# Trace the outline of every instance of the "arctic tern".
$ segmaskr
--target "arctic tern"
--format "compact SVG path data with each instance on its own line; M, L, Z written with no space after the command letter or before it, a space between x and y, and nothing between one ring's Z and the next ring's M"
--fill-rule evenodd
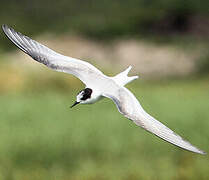
M6 25L2 25L2 28L7 37L21 50L30 56L36 61L43 64L52 69L56 71L68 73L73 75L80 79L86 86L85 89L81 90L78 94L76 98L76 102L70 107L72 107L78 104L90 104L94 103L100 99L104 97L111 99L115 103L117 107L119 112L139 126L168 142L175 145L187 150L190 151L201 154L205 154L205 152L197 148L181 137L173 132L173 131L151 116L144 110L134 95L126 88L124 86L128 83L138 78L138 76L129 77L128 74L131 69L131 65L124 71L113 77L106 76L99 70L95 67L89 63L81 60L65 56L58 53L22 34L9 27Z

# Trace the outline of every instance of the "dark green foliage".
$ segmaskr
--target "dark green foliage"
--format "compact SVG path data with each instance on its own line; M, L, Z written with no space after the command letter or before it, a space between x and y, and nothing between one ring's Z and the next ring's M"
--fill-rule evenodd
M83 1L79 0L64 0L60 1L52 0L23 0L19 1L11 0L2 0L0 8L0 22L3 23L8 24L23 32L26 32L28 35L40 33L44 31L65 32L72 31L79 32L83 34L101 39L116 37L120 35L125 35L147 33L151 33L155 32L158 33L167 32L165 33L186 31L190 27L191 19L194 16L208 17L208 1L204 0L200 2L193 0L187 0L183 1L179 0L161 0L157 1L151 0L132 0L128 1L122 0L115 1L111 0L87 0Z
M197 72L201 75L209 74L209 53L207 52L204 54L198 59L197 64Z

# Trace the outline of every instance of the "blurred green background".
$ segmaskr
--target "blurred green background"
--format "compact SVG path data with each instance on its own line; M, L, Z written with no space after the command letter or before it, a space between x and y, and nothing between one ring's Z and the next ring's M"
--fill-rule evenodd
M205 0L200 1L190 0L160 0L156 1L148 0L120 0L116 1L110 0L64 0L60 1L50 0L18 0L2 0L0 8L0 24L6 24L59 52L69 56L86 60L100 69L106 74L112 76L132 65L131 75L137 74L141 77L127 86L136 96L147 111L166 125L201 149L209 153L209 110L209 5L209 1ZM34 61L15 47L5 36L1 30L0 35L0 136L0 179L7 180L44 180L48 179L61 180L110 180L120 179L125 180L174 180L209 179L209 160L208 155L203 156L180 149L161 140L141 129L118 113L114 103L107 99L101 101L94 105L81 105L71 109L69 108L74 101L77 94L84 86L79 80L66 74L52 71Z

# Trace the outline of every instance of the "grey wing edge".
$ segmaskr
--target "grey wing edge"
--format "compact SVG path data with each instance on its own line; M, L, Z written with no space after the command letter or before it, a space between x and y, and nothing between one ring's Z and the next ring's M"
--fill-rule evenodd
M12 41L19 49L28 54L30 53L27 52L27 48L24 47L20 42L15 39L18 37L15 37L15 34L18 34L20 36L25 36L18 32L13 31L15 30L11 28L4 24L2 26L2 29L8 39Z
M21 50L25 53L32 57L33 59L46 65L48 64L47 58L46 55L57 55L57 53L43 45L35 41L19 32L17 32L12 28L4 24L3 26L2 24L2 29L5 34L9 40L10 40Z

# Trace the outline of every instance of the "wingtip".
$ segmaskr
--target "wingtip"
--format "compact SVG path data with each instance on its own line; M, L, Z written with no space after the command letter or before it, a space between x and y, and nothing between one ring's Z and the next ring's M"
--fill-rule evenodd
M12 30L12 28L11 28L7 25L6 24L2 24L2 26L1 26L4 33L7 34L8 30Z
M207 153L201 150L199 150L199 154L206 155Z
M6 24L2 24L2 26L1 26L3 31L5 31L5 30L8 26Z
M202 155L206 155L207 153L204 151L194 146L196 150L192 151L194 152Z
M206 155L207 153L205 151L201 150L198 148L192 145L191 145L193 149L183 148L184 149L189 151L195 153L203 155ZM181 148L183 147L178 146Z

